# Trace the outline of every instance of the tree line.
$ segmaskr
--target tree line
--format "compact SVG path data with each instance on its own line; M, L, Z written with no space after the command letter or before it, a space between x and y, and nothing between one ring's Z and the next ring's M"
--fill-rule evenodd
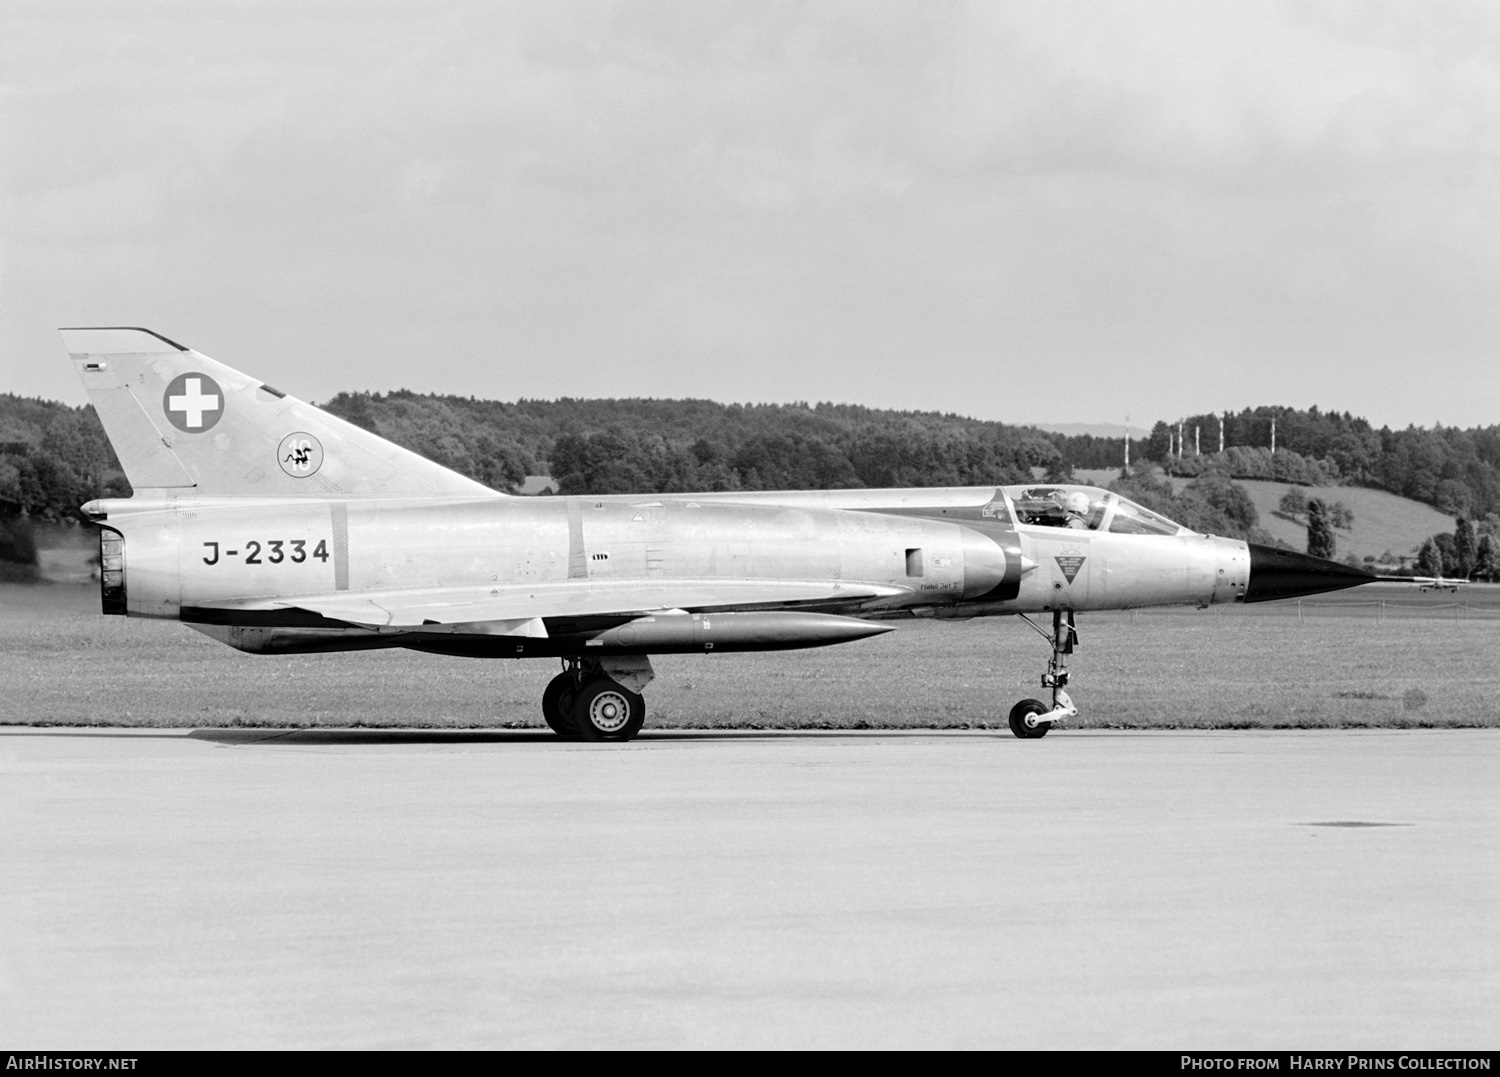
M881 411L852 405L808 404L727 405L705 400L522 400L513 404L452 397L424 396L403 391L389 394L340 394L324 406L332 413L481 480L479 455L505 460L509 466L498 489L516 485L524 473L549 473L562 494L586 494L982 484L1030 481L1034 467L1055 475L1065 470L1066 458L1052 437L1034 429L934 413Z

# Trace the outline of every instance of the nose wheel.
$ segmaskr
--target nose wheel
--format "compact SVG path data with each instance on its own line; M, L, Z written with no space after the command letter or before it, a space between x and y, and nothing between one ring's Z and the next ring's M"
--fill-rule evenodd
M1047 714L1052 709L1038 699L1026 699L1017 703L1009 713L1009 726L1015 736L1022 739L1035 739L1045 736L1051 727L1051 722L1040 720L1040 716Z
M1076 716L1078 711L1065 689L1068 682L1067 657L1073 652L1077 637L1073 611L1054 610L1052 632L1048 632L1024 614L1017 615L1047 640L1051 649L1047 671L1042 678L1042 687L1051 689L1052 703L1050 707L1038 699L1025 699L1015 704L1009 715L1009 726L1015 736L1022 739L1040 739L1050 730L1053 722Z

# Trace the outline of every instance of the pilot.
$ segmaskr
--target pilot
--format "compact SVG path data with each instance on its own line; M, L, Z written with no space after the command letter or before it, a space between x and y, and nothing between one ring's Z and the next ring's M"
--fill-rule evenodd
M1066 519L1065 526L1074 529L1089 529L1086 518L1090 509L1090 503L1087 495L1079 492L1073 492L1066 495L1063 500L1063 507Z

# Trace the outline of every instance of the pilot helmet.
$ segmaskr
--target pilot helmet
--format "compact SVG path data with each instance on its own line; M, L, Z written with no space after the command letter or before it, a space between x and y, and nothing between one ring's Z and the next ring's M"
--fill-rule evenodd
M1084 516L1089 512L1090 506L1089 498L1081 492L1071 492L1063 499L1063 506L1066 512L1080 516Z

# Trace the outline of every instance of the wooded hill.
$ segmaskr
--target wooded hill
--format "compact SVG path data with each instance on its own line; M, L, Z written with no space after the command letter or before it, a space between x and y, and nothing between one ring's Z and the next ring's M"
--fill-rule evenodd
M930 412L906 412L833 404L726 405L704 400L524 400L512 403L406 392L337 394L325 409L494 488L513 492L528 474L551 474L563 494L1005 484L1029 481L1039 472L1052 482L1066 480L1073 469L1118 466L1124 451L1123 439L1046 433L1037 429ZM1253 505L1227 479L1258 478L1300 484L1370 486L1422 501L1446 513L1478 518L1500 514L1500 427L1379 430L1346 413L1264 407L1226 416L1193 416L1181 421L1189 452L1175 452L1177 423L1158 422L1150 437L1131 441L1132 461L1152 461L1169 474L1197 479L1176 491L1152 479L1126 485L1194 529L1242 535L1255 525ZM0 510L42 519L73 518L80 503L97 496L122 496L129 491L92 409L0 394ZM1192 455L1192 429L1197 426L1201 447L1217 449L1221 420L1228 451ZM1269 450L1271 417L1277 423L1275 456Z

